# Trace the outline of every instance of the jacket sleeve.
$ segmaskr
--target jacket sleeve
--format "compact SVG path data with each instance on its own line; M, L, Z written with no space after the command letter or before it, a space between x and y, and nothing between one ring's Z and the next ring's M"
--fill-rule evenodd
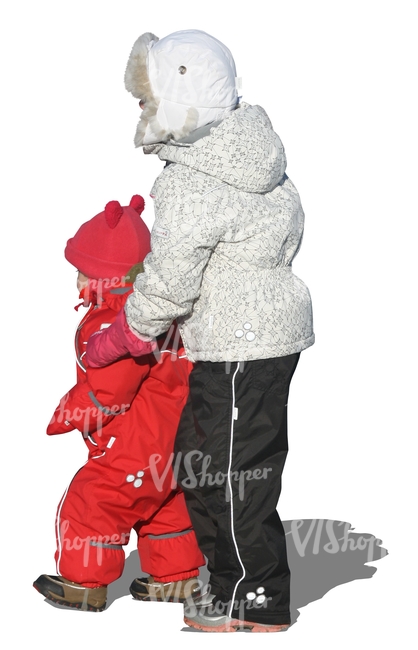
M144 262L144 272L137 276L132 294L128 297L125 308L128 325L141 335L156 336L168 330L173 319L190 314L194 302L199 296L203 273L213 251L225 232L227 220L219 215L218 207L220 196L216 189L220 182L214 181L210 192L185 190L185 183L176 182L176 171L168 169L158 178L155 187L155 220L151 235L151 250ZM166 172L170 174L168 181L159 181ZM182 166L173 164L173 168Z
M86 368L85 381L79 381L61 400L47 428L47 434L52 435L64 433L75 428L86 434L90 434L102 428L115 418L120 416L128 410L143 381L150 372L150 359L155 360L147 354L147 357L122 359L111 365L101 368Z

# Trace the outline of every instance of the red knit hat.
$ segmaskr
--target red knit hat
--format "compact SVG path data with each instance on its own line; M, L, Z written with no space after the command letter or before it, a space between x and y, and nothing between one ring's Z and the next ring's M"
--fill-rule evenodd
M73 238L68 240L64 253L67 260L85 275L90 278L95 279L122 278L130 269L133 265L143 261L146 256L150 251L150 233L146 225L140 216L145 206L144 199L138 195L134 195L128 207L121 207L118 201L112 201L107 204L104 211L100 213L82 225Z

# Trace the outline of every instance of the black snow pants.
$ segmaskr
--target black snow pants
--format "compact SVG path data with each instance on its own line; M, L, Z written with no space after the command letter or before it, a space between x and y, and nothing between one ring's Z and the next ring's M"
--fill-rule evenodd
M268 624L290 624L289 599L290 574L287 559L284 529L276 509L281 489L281 477L288 449L287 434L287 406L289 387L300 353L278 358L232 363L197 362L190 376L190 394L182 415L175 443L175 469L179 483L185 493L187 505L200 548L208 560L211 593L215 594L214 604L218 611L237 619Z

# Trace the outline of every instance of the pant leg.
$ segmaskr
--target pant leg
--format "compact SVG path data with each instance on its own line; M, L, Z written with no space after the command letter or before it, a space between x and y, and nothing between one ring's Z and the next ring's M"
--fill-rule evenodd
M174 397L168 394L157 400L159 384L155 381L154 398L141 404L144 412L151 409L164 411L151 416L147 411L147 417L139 428L136 420L129 426L129 411L125 416L123 428L113 430L103 429L100 439L96 436L96 447L88 440L90 452L88 461L75 476L58 507L56 524L57 538L56 560L58 573L68 579L88 587L106 585L118 578L122 573L125 560L123 546L128 543L131 529L139 522L145 525L141 531L141 552L148 552L150 567L154 576L163 577L195 572L204 561L192 532L183 539L168 541L157 540L147 544L146 533L148 522L154 521L148 532L159 536L190 529L191 523L181 495L174 497L178 492L171 467L175 434L177 428L179 408L173 404ZM161 553L162 546L174 552ZM152 558L153 548L157 554ZM157 567L161 560L163 567Z
M196 536L191 524L183 493L179 491L172 493L169 497L149 520L145 522L139 521L135 527L138 537L138 551L142 569L152 575L157 582L167 582L183 580L199 575L199 566L203 566L205 562L197 543Z
M205 385L210 377L205 370L206 364L196 363L189 378L189 384L190 390L187 402L181 416L174 449L174 472L186 498L186 503L197 538L199 546L207 559L207 565L210 575L209 586L212 593L218 593L220 587L217 581L215 566L215 552L218 523L218 516L207 493L208 486L199 487L202 459L208 446L208 437L206 430L215 430L222 427L222 423L216 419L222 416L220 411L216 414L214 408L212 413L207 415L207 423L202 423L203 429L195 415L203 408L205 399L204 392Z
M57 548L55 557L58 574L87 587L95 587L107 585L121 576L123 570L125 558L123 547L128 543L131 528L138 516L133 512L129 518L128 506L129 498L125 500L125 511L128 516L118 518L111 497L119 472L110 475L108 465L102 462L100 456L90 456L89 460L76 474L62 498L57 510L56 521L56 530Z
M287 452L287 400L290 381L299 358L298 354L282 358L247 362L240 368L233 362L228 375L225 364L198 363L190 378L190 401L193 417L181 422L176 443L177 449L184 449L180 484L186 492L186 498L193 524L202 550L201 537L208 543L208 530L212 538L213 548L209 553L212 557L212 580L216 586L217 600L226 604L226 612L231 616L251 621L274 624L288 623L290 619L289 606L289 590L290 574L287 562L284 531L276 507L281 488L281 476ZM192 451L194 437L196 452ZM206 511L206 523L203 513L203 507ZM191 432L190 421L195 424Z

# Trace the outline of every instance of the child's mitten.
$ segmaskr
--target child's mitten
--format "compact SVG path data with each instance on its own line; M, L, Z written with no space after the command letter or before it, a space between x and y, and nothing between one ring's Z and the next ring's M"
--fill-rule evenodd
M124 308L118 314L114 323L107 328L94 333L89 339L87 346L85 359L89 367L97 368L105 366L128 354L134 357L142 356L153 352L157 346L156 342L144 336L145 340L140 338L132 332L127 323Z

